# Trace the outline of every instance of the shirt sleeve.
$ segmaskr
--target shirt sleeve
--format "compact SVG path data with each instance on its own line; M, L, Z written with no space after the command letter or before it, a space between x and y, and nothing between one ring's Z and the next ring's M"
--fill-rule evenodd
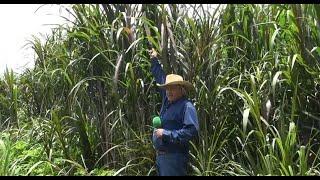
M156 83L160 84L164 84L165 82L165 76L166 76L164 71L160 63L159 64L159 60L155 57L151 59L151 71L155 79ZM158 90L160 90L160 94L163 99L165 96L165 90L161 88Z
M183 128L178 130L168 130L164 129L163 131L163 135L162 135L164 142L170 142L176 144L182 143L186 143L198 134L199 128L198 119L197 114L195 108L191 103L187 103L186 105L183 122Z

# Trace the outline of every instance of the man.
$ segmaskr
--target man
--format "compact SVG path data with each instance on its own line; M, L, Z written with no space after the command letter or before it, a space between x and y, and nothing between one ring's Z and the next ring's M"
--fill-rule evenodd
M156 150L156 162L158 175L163 176L183 176L187 175L187 167L189 159L189 141L198 134L199 127L197 114L194 106L186 97L186 93L194 88L190 82L184 81L181 76L174 74L170 74L166 76L157 58L157 52L153 49L149 52L152 64L151 69L153 75L160 89L160 93L162 98L162 106L160 112L161 123L162 127L154 130L153 135L153 143Z

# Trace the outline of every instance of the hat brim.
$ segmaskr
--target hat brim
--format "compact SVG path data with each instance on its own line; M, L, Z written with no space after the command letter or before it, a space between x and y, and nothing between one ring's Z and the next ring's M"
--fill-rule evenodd
M187 89L185 90L191 91L189 90L194 90L194 86L192 85L193 84L187 81L175 81L177 82L172 82L165 84L158 84L157 82L157 86L161 88L166 88L167 86L174 85L181 85L185 87Z

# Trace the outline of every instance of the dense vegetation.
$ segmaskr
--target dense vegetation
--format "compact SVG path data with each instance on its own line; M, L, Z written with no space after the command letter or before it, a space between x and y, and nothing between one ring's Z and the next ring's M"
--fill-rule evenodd
M219 6L215 9L209 9L204 5L134 5L122 4L82 5L78 4L66 9L74 16L72 20L53 29L44 42L35 36L29 43L36 53L35 66L19 76L8 69L0 80L0 175L155 175L155 155L151 141L151 117L159 113L161 103L150 69L150 63L147 51L147 41L151 42L160 54L160 59L167 73L177 73L194 84L197 92L190 94L197 110L201 129L199 140L192 142L190 169L190 175L320 175L319 159L320 81L320 47L320 5L315 4L265 5L255 5L251 4Z

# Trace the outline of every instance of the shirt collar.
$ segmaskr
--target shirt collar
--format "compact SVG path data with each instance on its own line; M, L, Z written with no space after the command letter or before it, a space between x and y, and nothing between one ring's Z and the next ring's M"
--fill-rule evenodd
M169 104L168 102L169 105L174 104L178 102L186 99L185 95L184 97L183 95L182 97L176 100L171 102L169 101L168 100Z

